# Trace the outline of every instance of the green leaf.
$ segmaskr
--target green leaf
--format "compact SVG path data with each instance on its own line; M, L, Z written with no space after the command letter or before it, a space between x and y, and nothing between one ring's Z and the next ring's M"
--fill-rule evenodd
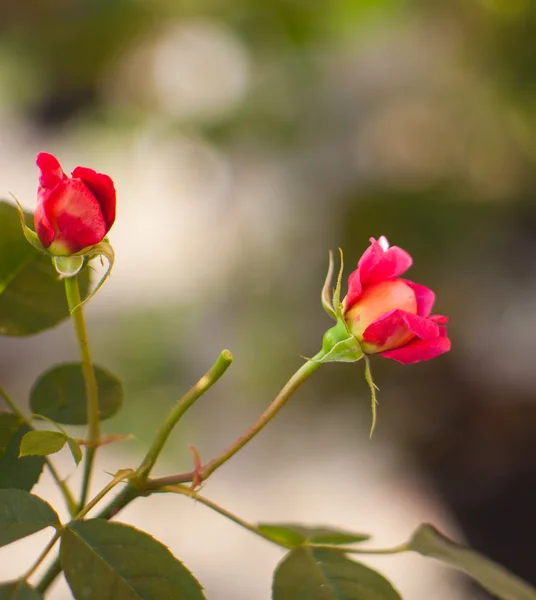
M0 547L11 543L41 530L49 526L58 527L60 523L58 515L44 500L23 490L13 489L1 489L0 494Z
M68 436L67 441L68 445L74 460L77 466L81 461L82 459L82 451L78 443L73 439L69 437Z
M112 597L116 600L169 600L204 600L201 586L184 565L172 555L164 545L145 533L125 524L97 519L85 521L73 521L67 526L62 535L60 554L61 563L71 590L77 600L99 600Z
M5 412L0 412L0 489L15 488L29 491L38 480L43 468L45 461L43 457L37 456L19 458L19 450L22 437L32 429L21 421L17 415Z
M17 432L23 422L17 415L2 411L0 414L0 460L8 448L8 447L12 439Z
M494 596L504 600L536 600L536 589L508 571L500 565L466 547L457 544L444 536L431 525L423 524L415 531L407 547L421 555L435 558L453 567L466 573Z
M262 532L285 543L297 546L305 544L348 544L365 541L371 538L367 534L348 532L333 528L327 527L309 527L297 524L285 524L259 524L258 527Z
M24 581L19 580L11 582L0 584L0 600L41 600L42 598L41 594L31 587Z
M63 424L76 425L87 424L86 393L81 363L68 363L57 365L40 376L36 382L30 394L30 405L33 412ZM120 380L108 371L98 366L94 366L99 394L100 421L114 416L122 406L124 393Z
M69 316L63 283L59 278L50 257L33 248L24 237L16 207L9 203L0 200L0 335L13 336L22 336L31 335L53 327ZM89 271L86 267L80 275L81 295L86 298L89 285ZM27 224L34 220L31 214L25 213Z
M320 549L309 546L303 546L293 550L285 556L275 571L273 585L273 600L401 600L400 595L382 575L364 565L348 559L344 554L335 549Z
M22 439L20 446L19 457L34 455L44 456L55 453L61 450L67 441L67 436L63 433L55 431L42 431L33 430L25 434Z

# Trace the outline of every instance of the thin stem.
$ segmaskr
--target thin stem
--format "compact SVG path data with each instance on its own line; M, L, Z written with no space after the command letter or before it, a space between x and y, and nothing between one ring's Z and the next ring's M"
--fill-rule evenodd
M366 555L392 555L410 551L409 543L405 543L395 547L386 549L371 549L350 547L337 545L319 544L312 544L310 545L317 549L335 549L344 553L348 553Z
M97 384L93 367L89 345L77 276L64 278L67 300L79 346L86 393L88 432L88 444L86 449L84 470L80 502L78 507L83 508L86 502L90 484L95 455L100 439L99 405Z
M377 403L376 391L377 387L373 380L372 374L370 366L370 361L369 357L365 354L363 354L365 365L365 379L369 387L371 394L371 400L372 418L371 427L369 435L370 439L372 436L376 425L377 415Z
M205 480L216 470L226 462L233 456L264 428L277 414L303 382L315 372L320 367L322 363L314 359L320 358L323 354L321 350L312 360L309 360L301 366L285 385L273 401L257 420L244 434L239 437L222 453L202 468L200 475L201 479Z
M52 549L55 544L60 536L60 532L56 531L52 539L51 539L28 572L24 575L24 579L28 579L38 568Z
M247 522L222 507L182 485L177 485L173 486L168 486L160 489L159 492L177 493L191 498L206 506L245 529L277 545L286 549L291 549L295 546L286 543L262 532L257 526Z
M146 479L158 457L174 426L187 409L220 377L231 364L232 357L229 351L223 351L214 365L207 373L176 405L156 437L137 473L138 477L130 480L122 491L95 517L108 520L115 516L136 498L159 491L164 486L204 480L234 455L271 421L290 397L307 378L319 368L322 363L315 361L324 355L320 351L313 359L305 363L291 378L266 410L252 426L220 455L208 463L204 468L168 477L150 479ZM36 589L43 594L61 572L60 560L56 559L45 574ZM250 525L223 509L203 498L204 503L232 519L236 523L241 524L251 531L272 542L284 547L282 543L263 534ZM176 494L183 492L175 490Z
M243 528L277 545L286 549L292 549L296 547L296 544L287 543L261 531L256 525L249 523L208 499L186 487L181 485L175 485L162 488L157 492L172 493L180 494L191 498L208 507ZM318 544L311 543L307 545L316 549L335 549L341 552L348 553L368 555L391 555L409 551L410 549L407 543L392 548L384 549L365 549L338 545Z
M208 390L222 376L232 363L232 356L231 352L227 350L223 350L214 364L207 372L175 405L157 434L142 463L137 473L143 478L147 478L171 433L176 424L188 409L194 404L196 400Z
M55 581L56 577L60 574L62 570L59 558L58 556L54 561L49 567L38 584L36 584L35 588L39 593L43 595L50 586Z
M68 509L71 516L75 515L77 511L77 504L71 491L66 482L62 480L60 476L49 457L45 455L44 460L54 480L58 486L62 494ZM29 427L33 428L31 420L24 415L20 410L4 388L0 387L0 395L12 411L17 416Z
M80 520L110 492L117 484L133 475L134 471L130 469L126 469L120 471L112 481L104 488L89 502L81 509L75 517L75 520Z
M249 429L232 443L224 452L199 469L165 477L150 479L146 482L145 489L150 490L156 490L166 486L190 482L200 482L205 480L215 471L232 457L265 427L276 415L302 383L320 367L322 363L316 360L324 355L321 350L315 357L303 364L297 372L292 376L269 406Z

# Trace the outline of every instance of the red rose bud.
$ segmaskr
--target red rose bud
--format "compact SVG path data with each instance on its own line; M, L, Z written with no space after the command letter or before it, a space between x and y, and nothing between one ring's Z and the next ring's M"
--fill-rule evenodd
M35 228L40 241L49 252L58 256L68 256L95 245L102 241L114 223L116 206L116 193L111 178L86 167L76 167L72 173L72 177L68 177L63 171L57 159L49 153L39 153L36 162L41 171L38 190L38 203L35 213Z
M351 333L359 343L365 354L379 354L405 364L409 364L431 359L450 350L450 342L444 326L448 319L440 315L430 315L436 296L429 288L398 277L412 265L412 258L407 252L395 246L391 248L385 236L377 240L370 238L371 244L359 261L357 269L348 277L348 293L343 302L344 318Z

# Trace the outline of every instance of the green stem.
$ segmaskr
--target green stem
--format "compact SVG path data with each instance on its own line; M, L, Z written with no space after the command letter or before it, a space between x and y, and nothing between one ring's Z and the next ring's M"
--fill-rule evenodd
M159 478L149 479L144 486L146 490L157 490L166 486L197 481L204 481L215 471L232 457L265 427L276 415L302 383L318 369L322 363L317 360L325 355L321 350L315 357L303 364L297 372L292 376L269 406L249 429L232 443L224 452L199 469L174 475Z
M47 570L35 588L42 596L50 586L55 581L56 577L60 574L62 570L60 562L59 557L57 557Z
M59 538L60 536L60 532L56 531L53 537L46 546L42 552L39 556L34 564L30 569L24 576L23 578L27 580L37 569L39 567L53 547Z
M88 444L86 449L84 470L80 502L78 507L83 508L86 502L89 489L96 450L100 441L100 430L99 411L98 390L90 352L83 310L81 304L81 299L77 276L64 278L66 295L69 308L74 325L79 347L82 364L82 370L84 378L86 394L88 429Z
M75 515L77 511L77 503L65 481L63 481L48 456L44 457L45 463L62 494L68 509L71 516ZM15 415L29 427L33 428L31 420L24 415L20 410L4 388L0 387L0 395Z
M323 364L317 360L323 356L323 352L321 351L311 360L309 360L301 366L285 385L274 400L251 427L242 435L238 438L219 456L212 460L202 468L200 475L201 479L205 480L216 470L226 462L233 456L264 428L277 414L303 382L315 372Z
M231 352L227 350L223 350L214 364L207 372L176 404L173 408L157 434L143 461L138 471L138 475L143 479L147 478L171 433L176 424L185 413L194 403L203 394L222 376L232 363L232 356Z
M117 484L132 476L134 473L134 471L130 469L126 469L119 472L111 482L106 486L89 502L81 509L75 517L75 520L80 520L108 494Z
M208 499L198 494L189 488L181 485L175 485L162 488L157 492L180 494L189 497L213 510L243 528L253 533L258 536L286 549L293 549L297 545L284 542L261 531L256 525L249 523ZM365 549L338 545L320 544L307 544L310 546L319 549L335 549L341 552L348 553L370 555L391 555L409 551L410 549L407 543L393 548L383 549Z
M291 549L295 546L286 543L269 535L264 533L255 525L249 523L208 499L198 494L192 490L182 485L166 486L158 492L164 492L180 494L189 497L213 510L243 528L277 545L286 549Z
M373 380L372 374L370 366L370 361L369 357L365 354L363 354L365 365L365 379L369 387L371 394L371 400L372 418L371 427L369 435L370 439L372 436L376 425L377 415L377 403L376 391L377 387Z
M125 487L95 518L108 520L112 518L131 502L142 494L139 489L133 488L128 482ZM40 581L35 587L39 592L43 595L55 580L62 570L59 558L57 557L47 570Z
M364 555L392 555L410 551L411 550L407 542L396 547L385 549L371 549L350 547L337 545L319 544L311 544L314 548L321 549L335 549L341 552Z
M303 365L291 378L266 410L252 426L220 455L208 463L204 468L177 475L155 479L146 479L157 459L174 426L184 413L203 393L221 377L232 361L231 352L223 351L216 362L203 378L176 404L165 423L157 435L146 456L137 472L138 477L130 480L125 487L95 518L110 520L136 498L156 492L165 486L195 481L199 477L204 480L234 455L271 421L301 384L323 364L314 360L323 357L322 351ZM60 560L56 559L45 574L36 589L43 594L61 572ZM268 540L281 545L278 541L255 530L255 526L251 525L232 515L232 520ZM208 500L204 503L227 516L231 514L216 505L211 506Z

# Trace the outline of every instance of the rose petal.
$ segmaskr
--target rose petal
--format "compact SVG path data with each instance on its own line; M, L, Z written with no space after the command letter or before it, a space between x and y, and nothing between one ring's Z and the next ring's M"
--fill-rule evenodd
M101 207L101 211L108 231L114 223L116 208L116 193L112 179L108 176L104 174L98 173L92 169L80 166L75 168L72 174L73 177L81 179L95 197Z
M380 352L381 356L394 360L403 364L411 364L423 361L429 360L447 352L451 349L451 344L450 340L446 335L446 328L440 327L440 335L436 339L430 340L414 339L404 346L396 349Z
M424 317L428 317L429 316L436 298L435 293L430 289L422 285L403 279L406 284L414 290L417 302L417 314Z
M437 315L432 315L428 318L430 319L437 323L437 324L442 325L446 324L449 320L449 318L445 316L436 314Z
M55 233L44 211L43 202L39 202L34 213L34 223L36 232L41 242L45 248L48 248L54 239Z
M58 161L52 154L42 152L37 155L36 162L37 165L41 171L39 179L39 183L42 188L49 189L53 188L65 178L65 175Z
M371 244L359 261L358 266L360 273L360 280L363 285L373 283L392 278L397 277L411 267L412 263L412 257L406 252L397 246L393 246L384 251L381 243L370 237Z
M361 298L362 292L362 287L360 277L359 268L351 273L348 279L348 292L344 300L344 308L345 312L351 309L354 304Z
M76 179L67 179L55 188L41 205L48 222L55 232L54 241L62 243L72 254L84 248L96 244L103 239L107 231L106 226L99 203L83 182Z
M360 299L363 290L363 286L381 282L382 281L394 278L406 271L412 264L412 258L407 252L395 246L390 247L386 238L383 235L378 241L370 237L370 245L363 254L358 263L358 268L350 274L348 281L348 293L344 300L345 312L351 309L354 304Z
M433 340L439 336L439 329L436 323L424 317L413 314L399 309L395 309L383 315L367 327L363 334L363 344L365 352L370 351L375 353L400 347L406 344L415 336L424 340Z

